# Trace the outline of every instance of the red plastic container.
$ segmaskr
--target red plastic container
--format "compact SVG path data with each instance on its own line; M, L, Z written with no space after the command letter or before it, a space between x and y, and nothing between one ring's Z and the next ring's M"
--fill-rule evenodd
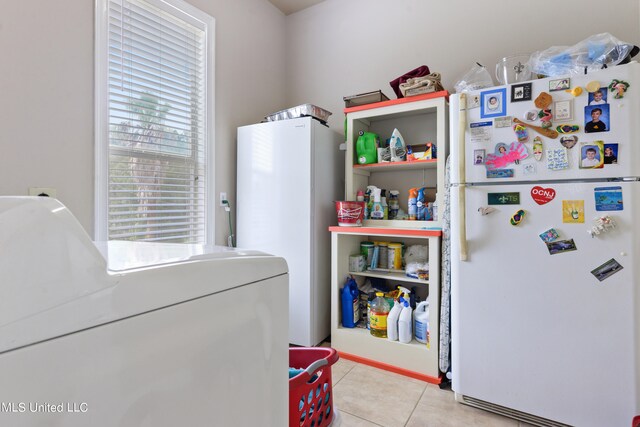
M361 226L364 214L365 202L351 201L336 201L335 206L337 214L339 226Z
M335 410L333 404L331 367L339 358L335 349L323 347L311 348L289 348L289 367L306 370L289 380L289 427L303 427L327 427L333 422Z

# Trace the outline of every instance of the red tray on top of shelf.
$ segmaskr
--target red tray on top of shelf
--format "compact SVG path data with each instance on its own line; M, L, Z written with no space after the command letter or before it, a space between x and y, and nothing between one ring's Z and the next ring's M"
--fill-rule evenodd
M448 101L449 95L448 91L439 91L426 94L414 96L379 102L346 108L344 109L344 113L351 113L371 109L412 102L442 97L445 97Z

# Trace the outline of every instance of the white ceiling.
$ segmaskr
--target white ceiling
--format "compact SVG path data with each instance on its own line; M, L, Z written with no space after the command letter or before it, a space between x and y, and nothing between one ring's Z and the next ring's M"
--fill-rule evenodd
M324 1L325 0L268 0L279 9L286 15L294 13Z

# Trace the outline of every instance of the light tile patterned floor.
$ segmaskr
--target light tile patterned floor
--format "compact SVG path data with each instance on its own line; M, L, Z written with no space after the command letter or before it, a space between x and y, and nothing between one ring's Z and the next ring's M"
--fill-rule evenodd
M458 403L454 399L453 393L448 390L441 390L438 386L386 371L360 364L341 358L332 368L334 400L334 407L339 411L340 427L461 427L530 427L528 424Z

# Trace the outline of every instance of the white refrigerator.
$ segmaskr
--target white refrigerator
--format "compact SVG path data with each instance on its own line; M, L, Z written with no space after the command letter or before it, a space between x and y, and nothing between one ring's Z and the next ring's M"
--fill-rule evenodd
M293 119L255 124L238 128L237 159L237 247L255 249L286 258L289 271L289 339L291 344L309 346L317 345L330 334L330 295L331 271L329 226L337 224L334 201L342 199L344 192L344 158L339 146L342 140L339 134L311 117Z
M458 401L507 415L537 425L570 425L587 427L640 425L640 294L638 273L640 234L640 141L640 65L633 63L583 75L570 75L480 90L467 94L463 105L460 94L450 97L451 163L451 261L452 386ZM541 135L529 127L527 140L511 119L541 126L551 113L551 130L560 131L558 138ZM597 93L598 85L603 89L604 104ZM545 91L552 99L538 96ZM628 92L618 91L626 84Z

